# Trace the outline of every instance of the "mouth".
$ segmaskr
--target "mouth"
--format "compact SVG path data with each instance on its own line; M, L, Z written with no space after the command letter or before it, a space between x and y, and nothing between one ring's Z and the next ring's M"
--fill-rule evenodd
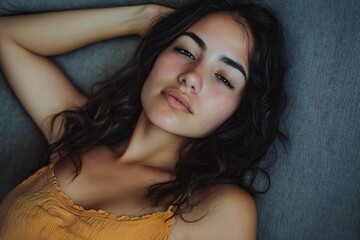
M190 101L188 97L180 92L178 89L174 88L170 88L161 92L167 102L168 102L170 106L178 110L188 113L192 114L193 113L191 107Z

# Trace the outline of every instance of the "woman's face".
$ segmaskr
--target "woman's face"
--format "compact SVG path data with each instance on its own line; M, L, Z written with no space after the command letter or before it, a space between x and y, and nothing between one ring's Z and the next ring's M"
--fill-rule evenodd
M159 55L143 87L141 97L144 113L151 122L164 130L182 137L195 138L206 136L215 130L234 113L240 103L249 69L248 57L252 46L252 40L245 28L235 21L232 16L221 13L217 13L206 16L194 24Z

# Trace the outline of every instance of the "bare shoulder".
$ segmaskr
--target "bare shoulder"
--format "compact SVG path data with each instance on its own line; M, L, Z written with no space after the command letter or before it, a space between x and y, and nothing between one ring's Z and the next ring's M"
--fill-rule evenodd
M211 188L209 194L207 198L210 205L214 208L214 212L222 212L226 211L231 210L231 212L237 211L243 213L240 215L249 214L256 214L256 206L253 198L248 192L241 188L234 185L228 184L220 184L222 185L217 185Z
M187 234L186 239L213 239L236 240L240 239L245 240L256 240L256 229L257 221L256 206L254 200L251 195L244 190L236 186L228 184L221 184L211 188L206 197L191 213L186 216L190 221L203 217L198 221L190 223L183 222L177 225L182 228L184 232L192 234Z
M209 195L208 205L210 209L213 209L208 216L208 220L209 228L214 228L221 229L221 236L217 236L222 239L237 239L256 240L256 229L257 221L256 206L254 200L250 194L243 189L233 185L226 184L213 187Z

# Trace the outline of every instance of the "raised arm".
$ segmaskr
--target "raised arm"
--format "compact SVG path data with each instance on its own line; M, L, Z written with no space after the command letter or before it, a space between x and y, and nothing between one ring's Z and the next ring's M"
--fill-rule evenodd
M144 30L151 20L159 13L170 11L170 9L154 5L147 5L143 6L121 7L100 9L82 10L19 16L0 17L0 65L10 86L22 104L49 142L56 140L50 138L49 125L50 116L72 106L82 106L87 100L71 83L64 74L47 56L61 54L95 42L120 36L132 34L142 35ZM55 131L60 123L56 123Z

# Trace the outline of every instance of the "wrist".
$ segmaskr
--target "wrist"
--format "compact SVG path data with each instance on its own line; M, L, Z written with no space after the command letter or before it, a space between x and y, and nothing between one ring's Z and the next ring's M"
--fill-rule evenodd
M148 29L154 21L157 21L159 17L172 11L173 9L155 4L148 4L146 5L135 6L129 7L120 7L119 16L119 20L118 24L124 26L124 23L127 29L127 34L135 34L141 36L143 36Z
M151 25L154 20L154 16L156 16L156 5L152 4L146 4L148 5L144 5L140 6L137 18L137 25L136 34L143 36L147 30Z

